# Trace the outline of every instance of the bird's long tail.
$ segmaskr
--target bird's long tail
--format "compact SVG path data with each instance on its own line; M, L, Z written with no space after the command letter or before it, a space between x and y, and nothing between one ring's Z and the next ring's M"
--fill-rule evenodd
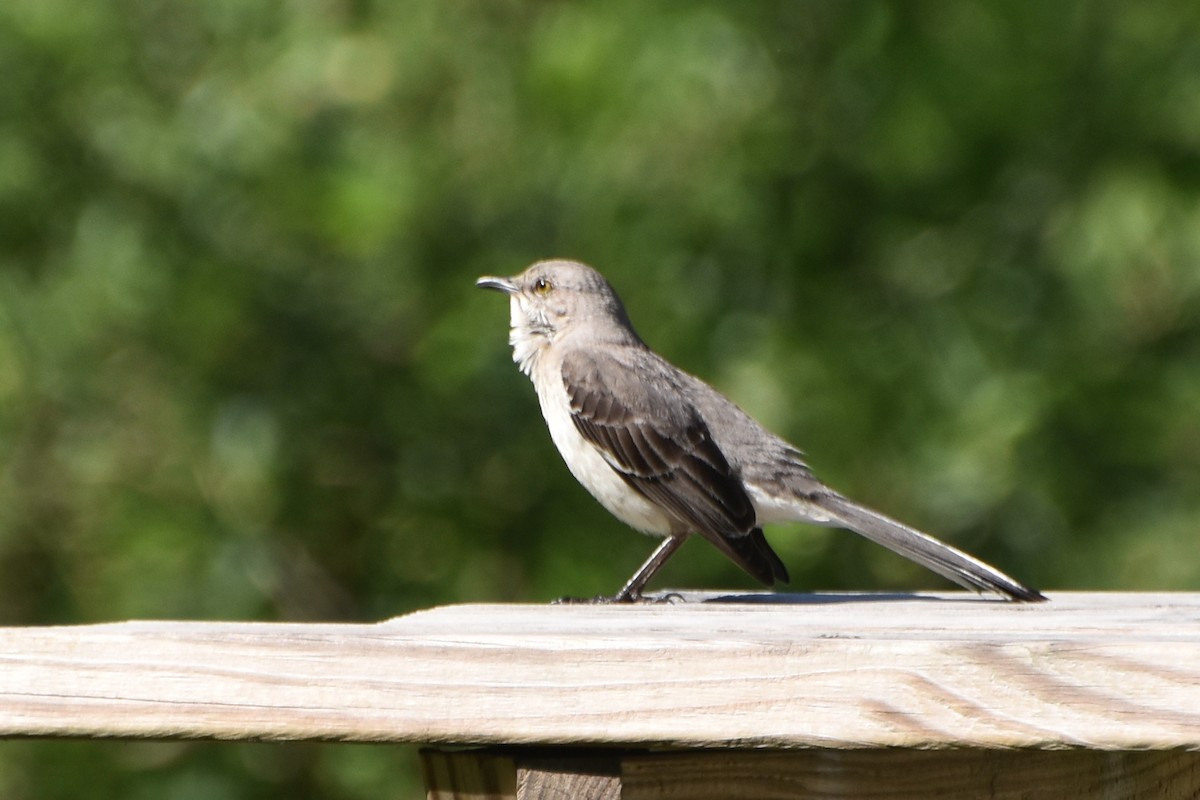
M993 592L1015 601L1038 602L1046 599L1041 593L1024 585L985 563L961 551L930 536L832 492L820 498L819 505L845 527L916 562L958 584L973 591Z

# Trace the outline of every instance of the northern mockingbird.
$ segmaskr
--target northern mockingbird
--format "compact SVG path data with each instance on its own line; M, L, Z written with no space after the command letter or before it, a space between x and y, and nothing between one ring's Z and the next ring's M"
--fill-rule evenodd
M698 533L767 587L788 580L787 570L764 537L762 525L790 521L848 528L971 590L995 593L1015 601L1040 601L1046 598L985 563L934 538L846 498L815 477L798 449L771 433L716 390L657 355L638 337L616 292L601 274L578 261L552 260L536 263L514 278L480 277L476 285L505 292L510 298L512 358L533 383L552 438L573 476L614 516L639 531L666 538L615 596L603 599L614 602L638 601L645 585L689 536Z

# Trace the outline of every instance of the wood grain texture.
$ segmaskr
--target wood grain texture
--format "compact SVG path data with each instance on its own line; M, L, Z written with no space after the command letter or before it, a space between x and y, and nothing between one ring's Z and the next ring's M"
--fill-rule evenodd
M869 748L873 747L1082 748L1117 750L1200 748L1200 594L1066 594L1040 605L1018 605L966 596L748 595L740 601L627 606L464 605L431 609L373 625L137 622L79 627L0 629L0 735L193 737L415 742L425 743L590 744L695 748Z
M517 800L617 800L622 800L622 786L619 757L615 754L605 756L595 752L591 757L578 755L563 757L517 755Z

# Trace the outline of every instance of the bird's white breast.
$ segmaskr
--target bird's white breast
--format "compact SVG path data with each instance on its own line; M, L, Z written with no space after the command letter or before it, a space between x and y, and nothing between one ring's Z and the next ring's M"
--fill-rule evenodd
M623 522L644 533L665 536L671 532L671 522L663 512L631 488L608 463L598 449L582 437L572 420L568 397L561 375L561 367L556 359L540 358L534 362L534 368L531 374L545 419L552 439L572 474L607 510Z

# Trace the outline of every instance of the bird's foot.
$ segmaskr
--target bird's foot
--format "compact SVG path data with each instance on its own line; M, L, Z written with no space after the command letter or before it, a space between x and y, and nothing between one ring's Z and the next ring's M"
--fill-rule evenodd
M585 598L566 596L555 599L550 603L553 605L596 605L611 604L617 602L622 602L614 596L599 595L589 598Z
M552 601L552 605L603 605L626 604L671 604L687 602L681 594L674 592L669 592L656 596L620 592L613 596L600 595L590 598L562 597Z

